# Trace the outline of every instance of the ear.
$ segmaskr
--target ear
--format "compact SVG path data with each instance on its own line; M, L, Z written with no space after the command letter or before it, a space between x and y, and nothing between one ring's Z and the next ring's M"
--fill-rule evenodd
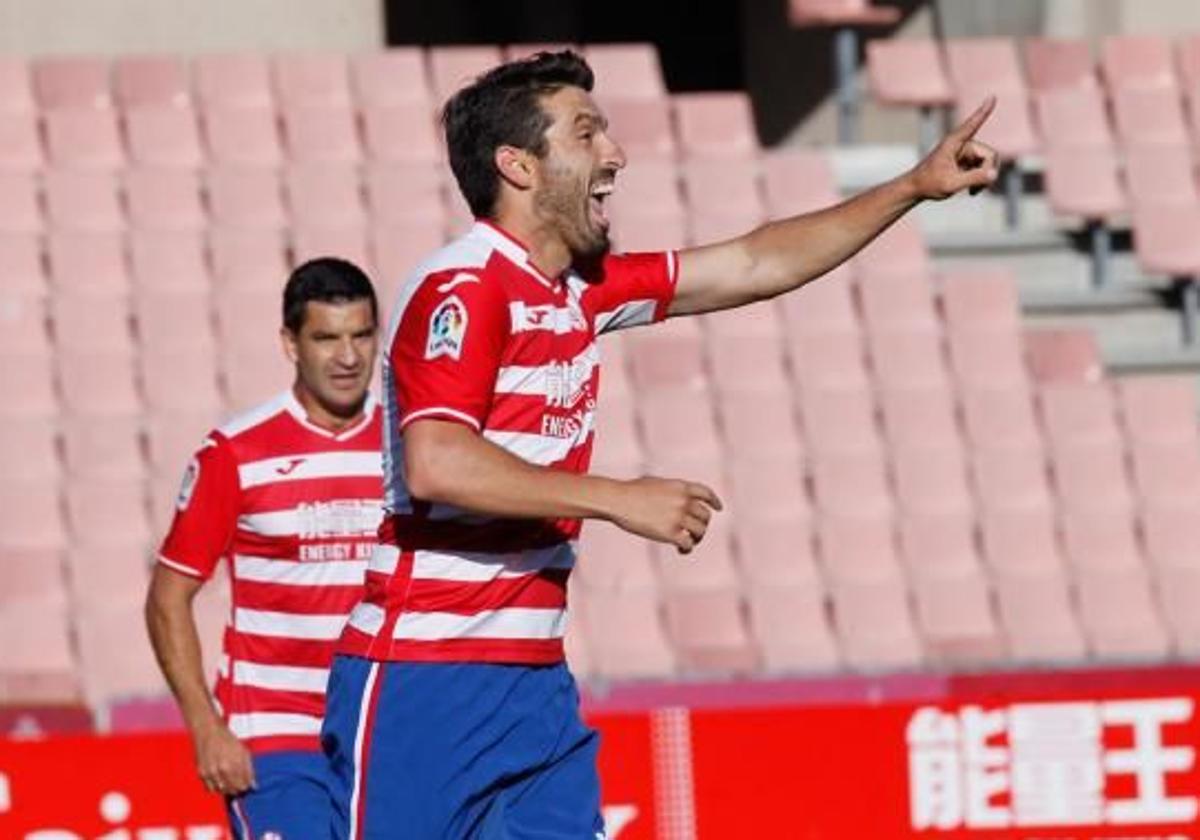
M297 338L288 327L281 327L279 333L282 348L285 356L293 365L298 363L299 357L299 353L297 343Z
M494 161L501 178L519 190L528 190L533 186L535 175L535 167L533 156L528 152L513 146L503 145L495 150Z

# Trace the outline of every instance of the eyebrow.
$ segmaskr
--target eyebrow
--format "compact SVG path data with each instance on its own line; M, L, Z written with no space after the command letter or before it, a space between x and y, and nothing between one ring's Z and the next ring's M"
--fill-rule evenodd
M608 121L603 115L589 111L578 113L574 118L574 122L577 126L582 122L592 123L602 129L606 129L608 125Z

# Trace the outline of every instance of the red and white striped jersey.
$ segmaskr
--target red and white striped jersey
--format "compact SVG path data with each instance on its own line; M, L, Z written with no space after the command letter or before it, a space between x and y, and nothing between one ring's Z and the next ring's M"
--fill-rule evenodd
M176 571L207 580L223 557L228 559L233 609L225 630L223 655L215 693L231 730L254 750L318 749L328 669L348 614L361 598L366 561L375 545L381 516L381 409L370 397L362 420L336 434L312 423L291 390L212 431L189 465L183 481L172 526L160 550L159 562Z
M599 377L598 334L663 319L674 293L678 259L673 252L608 256L585 274L571 269L559 278L546 278L530 262L525 248L493 225L478 221L467 234L434 254L407 279L392 316L383 364L385 511L379 545L369 561L364 600L351 614L338 651L379 660L550 663L563 659L567 577L573 565L580 521L499 519L411 497L404 474L403 428L414 420L429 418L459 422L529 463L577 473L588 470Z

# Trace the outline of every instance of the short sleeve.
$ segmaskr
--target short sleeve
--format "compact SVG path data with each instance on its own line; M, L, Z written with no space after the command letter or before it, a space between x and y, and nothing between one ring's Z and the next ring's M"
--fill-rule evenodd
M460 270L435 274L424 279L402 311L388 355L400 413L399 428L422 417L458 421L481 431L493 399L497 375L511 323L506 293L498 281Z
M228 442L223 436L215 433L207 439L186 467L176 501L176 511L169 531L160 549L158 561L171 569L202 580L210 578L222 556L226 554L235 534L238 511L240 488L236 464Z
M678 272L678 255L672 251L665 252L610 255L604 259L597 270L585 278L590 283L582 298L583 305L598 334L663 320L674 297Z

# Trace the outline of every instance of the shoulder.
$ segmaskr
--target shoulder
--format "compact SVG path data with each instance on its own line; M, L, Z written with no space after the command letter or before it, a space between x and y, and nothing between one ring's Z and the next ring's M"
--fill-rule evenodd
M286 414L288 409L288 393L284 392L264 402L232 417L216 429L215 433L229 442L245 436L267 425L280 416Z

